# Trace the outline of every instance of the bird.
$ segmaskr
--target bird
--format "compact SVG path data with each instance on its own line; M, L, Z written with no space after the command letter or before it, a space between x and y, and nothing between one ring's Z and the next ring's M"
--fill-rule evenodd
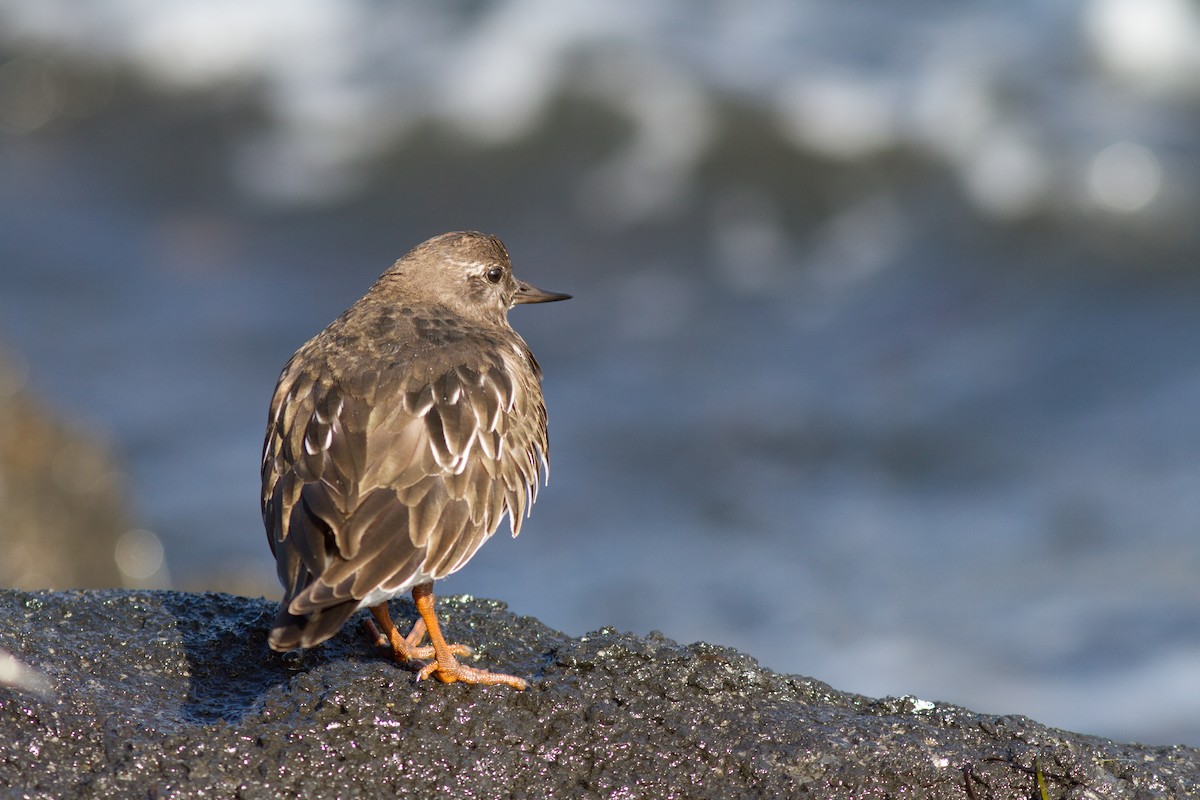
M417 679L526 688L525 679L466 666L457 658L474 654L468 645L446 643L437 619L432 584L463 567L506 519L515 538L549 470L547 422L539 362L506 317L515 305L567 300L570 295L542 290L515 277L508 252L499 238L470 230L441 234L418 245L390 266L358 301L297 350L281 371L270 405L261 466L261 511L284 595L268 637L269 647L280 652L312 647L332 637L359 609L370 609L372 617L363 623L381 648L390 645L394 660L418 668ZM410 591L419 616L408 635L401 634L390 618L387 601Z

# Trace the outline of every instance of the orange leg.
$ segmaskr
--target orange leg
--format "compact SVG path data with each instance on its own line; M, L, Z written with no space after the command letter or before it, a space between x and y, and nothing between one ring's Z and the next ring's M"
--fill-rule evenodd
M419 659L430 659L436 656L435 649L432 645L419 646L426 633L426 624L423 618L418 619L407 636L402 636L391 620L386 602L370 609L378 623L378 627L368 619L364 621L364 626L375 641L376 645L380 647L391 646L395 661L405 663ZM470 648L464 645L454 645L451 649L454 655L470 656L472 652Z
M435 660L425 665L418 674L418 681L432 676L445 683L458 681L491 685L504 684L516 689L525 689L528 685L526 681L515 676L476 669L462 665L455 656L470 653L470 649L463 646L447 644L441 632L435 611L432 583L413 587L412 594L417 610L428 632L434 653Z
M434 654L431 646L419 647L425 633L424 621L419 619L407 637L402 636L391 620L387 604L383 603L370 609L380 627L368 620L364 620L364 626L379 647L390 646L396 661L406 662L422 658L431 658Z

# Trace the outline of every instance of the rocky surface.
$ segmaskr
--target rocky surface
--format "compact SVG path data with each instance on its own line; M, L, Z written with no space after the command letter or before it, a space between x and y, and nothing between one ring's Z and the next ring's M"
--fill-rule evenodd
M604 630L575 639L505 611L502 604L467 598L441 599L439 608L450 638L476 644L482 664L532 678L530 690L414 682L413 673L381 656L353 624L325 645L303 653L275 654L265 644L273 603L228 595L138 591L40 592L0 590L0 646L43 674L53 689L46 695L0 687L0 798L119 797L141 798L604 797L1037 798L1039 768L1050 798L1200 798L1200 750L1125 744L1050 729L1022 717L978 715L965 709L908 698L877 700L840 692L814 680L764 671L749 655L705 644L680 645L659 636L640 637ZM412 605L396 601L392 613L412 620Z

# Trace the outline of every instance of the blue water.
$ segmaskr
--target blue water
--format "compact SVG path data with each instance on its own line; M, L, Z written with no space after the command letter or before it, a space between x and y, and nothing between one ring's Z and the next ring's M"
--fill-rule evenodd
M114 0L67 13L50 4L0 3L0 336L26 361L30 384L59 411L104 430L130 471L140 523L161 537L168 562L152 582L179 587L277 591L257 508L259 455L268 399L281 364L408 247L441 230L475 227L502 235L523 278L576 296L569 304L515 309L511 318L543 362L551 421L551 479L519 541L499 536L439 591L495 597L574 635L606 625L741 647L769 666L870 695L911 694L1123 739L1200 744L1200 416L1200 272L1196 270L1197 96L1186 68L1192 5L1142 4L1142 23L1165 39L1140 50L1124 2L908 5L901 16L887 3L497 3L439 10L333 1L248 8L175 3L153 9Z

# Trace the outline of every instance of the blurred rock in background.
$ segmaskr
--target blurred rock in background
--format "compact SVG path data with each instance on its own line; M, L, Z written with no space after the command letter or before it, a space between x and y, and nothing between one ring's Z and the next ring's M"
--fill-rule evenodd
M4 510L0 532L0 585L23 589L52 588L162 587L168 584L161 544L153 533L131 527L127 481L102 438L60 420L25 386L26 368L13 354L0 351L0 507Z

